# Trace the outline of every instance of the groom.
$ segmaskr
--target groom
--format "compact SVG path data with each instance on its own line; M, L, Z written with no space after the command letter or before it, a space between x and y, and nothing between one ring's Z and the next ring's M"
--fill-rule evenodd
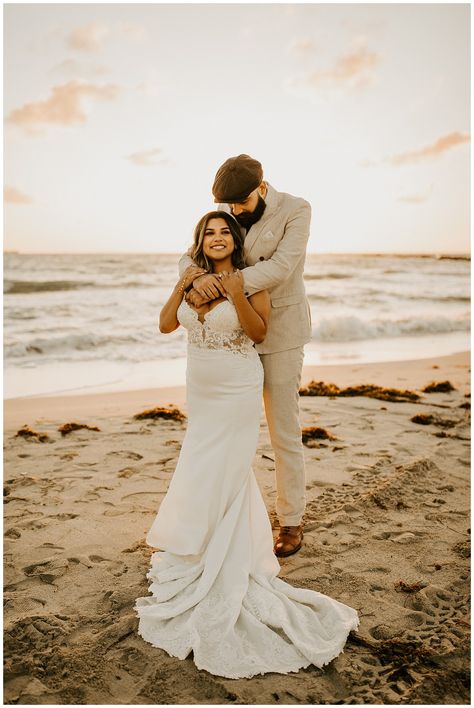
M264 403L271 441L275 454L277 498L276 510L280 525L279 534L275 542L274 551L277 556L289 556L301 548L303 537L302 519L306 506L304 457L299 418L299 391L305 343L311 340L311 315L304 288L303 273L310 224L311 210L310 204L301 198L277 191L263 179L262 164L248 155L243 154L227 159L217 171L212 191L219 208L231 212L246 232L244 250L247 267L242 270L245 294L249 296L263 289L269 289L272 305L266 339L256 347L264 368ZM192 305L196 307L225 293L217 277L208 273L195 280L193 288L187 296ZM186 253L179 261L180 275L193 262Z

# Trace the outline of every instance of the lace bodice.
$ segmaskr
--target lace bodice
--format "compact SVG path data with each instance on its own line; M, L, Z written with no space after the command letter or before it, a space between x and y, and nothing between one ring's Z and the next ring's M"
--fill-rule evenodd
M240 324L235 307L229 300L224 300L203 316L204 322L199 321L198 313L183 300L177 311L178 321L188 330L188 346L209 349L216 349L227 350L245 356L252 356L255 352L254 343L245 333Z

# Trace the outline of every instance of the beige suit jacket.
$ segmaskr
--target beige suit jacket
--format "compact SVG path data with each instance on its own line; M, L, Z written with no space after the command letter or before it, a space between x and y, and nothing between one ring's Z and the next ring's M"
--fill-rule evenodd
M300 346L311 340L311 319L310 308L305 291L303 276L307 242L309 237L311 210L310 204L305 200L286 193L278 192L268 184L268 190L265 198L266 208L261 219L250 228L245 238L244 247L244 256L247 267L242 270L245 294L249 296L263 289L268 289L271 299L271 313L265 340L256 346L257 351L261 354L283 351ZM179 261L180 276L192 262L188 254L184 254ZM225 204L216 208L230 212L229 205Z

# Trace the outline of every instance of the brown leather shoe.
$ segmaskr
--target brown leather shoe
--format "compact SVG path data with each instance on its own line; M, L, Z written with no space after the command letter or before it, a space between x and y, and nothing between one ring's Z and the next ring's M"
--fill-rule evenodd
M285 557L297 552L301 548L303 539L303 527L301 524L296 526L284 526L280 527L280 531L274 545L274 551L276 555Z

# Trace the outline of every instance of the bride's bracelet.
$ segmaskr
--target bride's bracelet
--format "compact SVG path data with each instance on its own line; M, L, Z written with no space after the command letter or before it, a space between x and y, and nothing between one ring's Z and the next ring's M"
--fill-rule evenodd
M184 293L186 280L185 278L184 280L177 284L177 288L178 292L182 295Z

